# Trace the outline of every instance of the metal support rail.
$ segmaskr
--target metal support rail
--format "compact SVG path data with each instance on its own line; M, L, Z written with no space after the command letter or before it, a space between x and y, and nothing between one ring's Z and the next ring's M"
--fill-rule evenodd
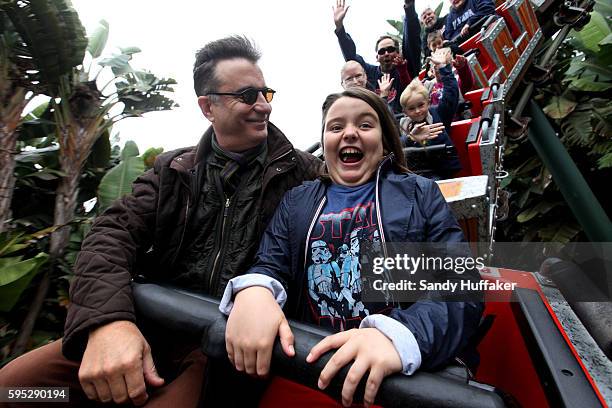
M539 106L534 101L530 101L528 108L532 120L529 129L529 139L546 167L550 172L565 199L577 220L583 228L590 241L595 242L612 242L612 223L575 164Z

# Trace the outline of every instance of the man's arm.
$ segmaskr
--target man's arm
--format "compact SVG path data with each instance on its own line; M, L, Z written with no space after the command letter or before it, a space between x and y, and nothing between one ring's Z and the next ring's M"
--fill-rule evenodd
M350 6L345 6L344 0L338 0L336 5L333 9L333 16L335 27L335 32L345 61L355 60L356 61L363 66L365 62L361 56L356 53L356 46L350 35L345 30L343 22L347 12Z
M85 239L75 265L75 278L71 286L70 294L71 306L68 311L63 344L63 352L68 358L80 359L84 351L90 330L113 321L124 320L134 322L135 318L130 286L132 274L132 266L138 250L151 245L157 202L158 177L151 169L133 183L133 193L118 200L95 220L91 230Z
M445 18L445 23L444 27L443 36L444 40L452 41L454 39L453 36L454 31L452 27L452 23L451 18L454 13L450 12L449 12L447 16Z
M117 201L102 215L96 219L91 231L85 240L75 266L75 278L70 290L71 304L68 313L63 344L63 353L69 358L80 359L79 380L87 397L101 402L130 403L141 405L148 399L147 386L160 386L165 382L156 372L149 345L135 323L134 309L130 287L132 266L138 250L151 245L157 204L158 176L151 170L136 180L133 186L133 194Z
M467 26L471 26L481 19L483 17L495 14L496 13L495 8L495 3L491 0L473 0L473 7L474 15L469 18L467 22Z
M408 73L412 79L418 77L420 66L421 40L421 28L415 8L414 0L405 0L404 7L405 16L403 22L403 29L404 33L402 41L402 51L403 57L407 62Z

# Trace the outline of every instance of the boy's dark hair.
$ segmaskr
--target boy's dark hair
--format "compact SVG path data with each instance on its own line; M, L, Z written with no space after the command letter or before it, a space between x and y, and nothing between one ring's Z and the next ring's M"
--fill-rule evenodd
M438 39L444 40L441 30L434 30L427 35L427 46L428 46L434 41Z
M375 45L375 51L378 51L378 46L381 41L385 39L391 39L394 43L394 45L398 50L399 53L399 43L398 39L389 35L383 35L378 38Z
M210 42L197 52L193 71L194 85L195 92L197 96L202 96L210 92L216 91L219 85L215 70L218 63L223 60L238 58L243 58L255 64L257 63L261 56L260 52L252 42L246 37L235 35Z
M359 99L367 103L376 112L381 126L382 134L383 154L387 155L391 153L395 156L393 160L393 166L396 171L402 173L409 172L407 167L402 145L400 139L400 131L397 123L394 117L389 110L387 104L382 98L372 91L363 88L355 87L351 87L340 93L330 94L325 100L322 107L322 124L321 145L324 146L325 121L328 113L332 105L339 99L343 97L347 97ZM329 179L328 174L323 174L322 179Z

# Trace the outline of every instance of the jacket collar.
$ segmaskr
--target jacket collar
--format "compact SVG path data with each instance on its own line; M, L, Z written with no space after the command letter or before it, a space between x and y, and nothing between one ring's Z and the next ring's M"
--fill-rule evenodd
M214 131L211 125L202 136L197 146L193 149L177 156L172 162L171 167L181 173L187 173L197 167L201 162L205 161L212 151L212 139ZM293 146L281 130L271 123L268 123L268 134L267 141L268 153L265 162L265 166L288 153L293 151Z

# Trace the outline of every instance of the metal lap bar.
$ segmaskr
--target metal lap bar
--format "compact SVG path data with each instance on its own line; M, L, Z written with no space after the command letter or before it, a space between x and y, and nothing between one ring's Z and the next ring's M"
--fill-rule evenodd
M175 332L179 335L191 337L195 339L203 338L203 352L217 361L227 360L227 353L225 347L225 331L226 319L218 310L218 301L212 298L174 288L166 287L154 284L132 282L132 292L138 319ZM384 378L374 403L387 407L404 407L408 406L431 407L481 407L500 408L505 406L502 400L495 392L435 373L419 372L409 377L398 373ZM320 328L296 322L289 321L295 339L294 344L296 355L292 358L286 357L277 338L274 346L272 358L272 372L316 390L320 372L334 353L328 352L315 362L308 364L305 360L312 347L330 333ZM337 400L341 399L342 386L349 369L349 366L342 368L324 392ZM359 403L363 395L366 377L355 392L355 402ZM228 390L236 393L242 390Z

